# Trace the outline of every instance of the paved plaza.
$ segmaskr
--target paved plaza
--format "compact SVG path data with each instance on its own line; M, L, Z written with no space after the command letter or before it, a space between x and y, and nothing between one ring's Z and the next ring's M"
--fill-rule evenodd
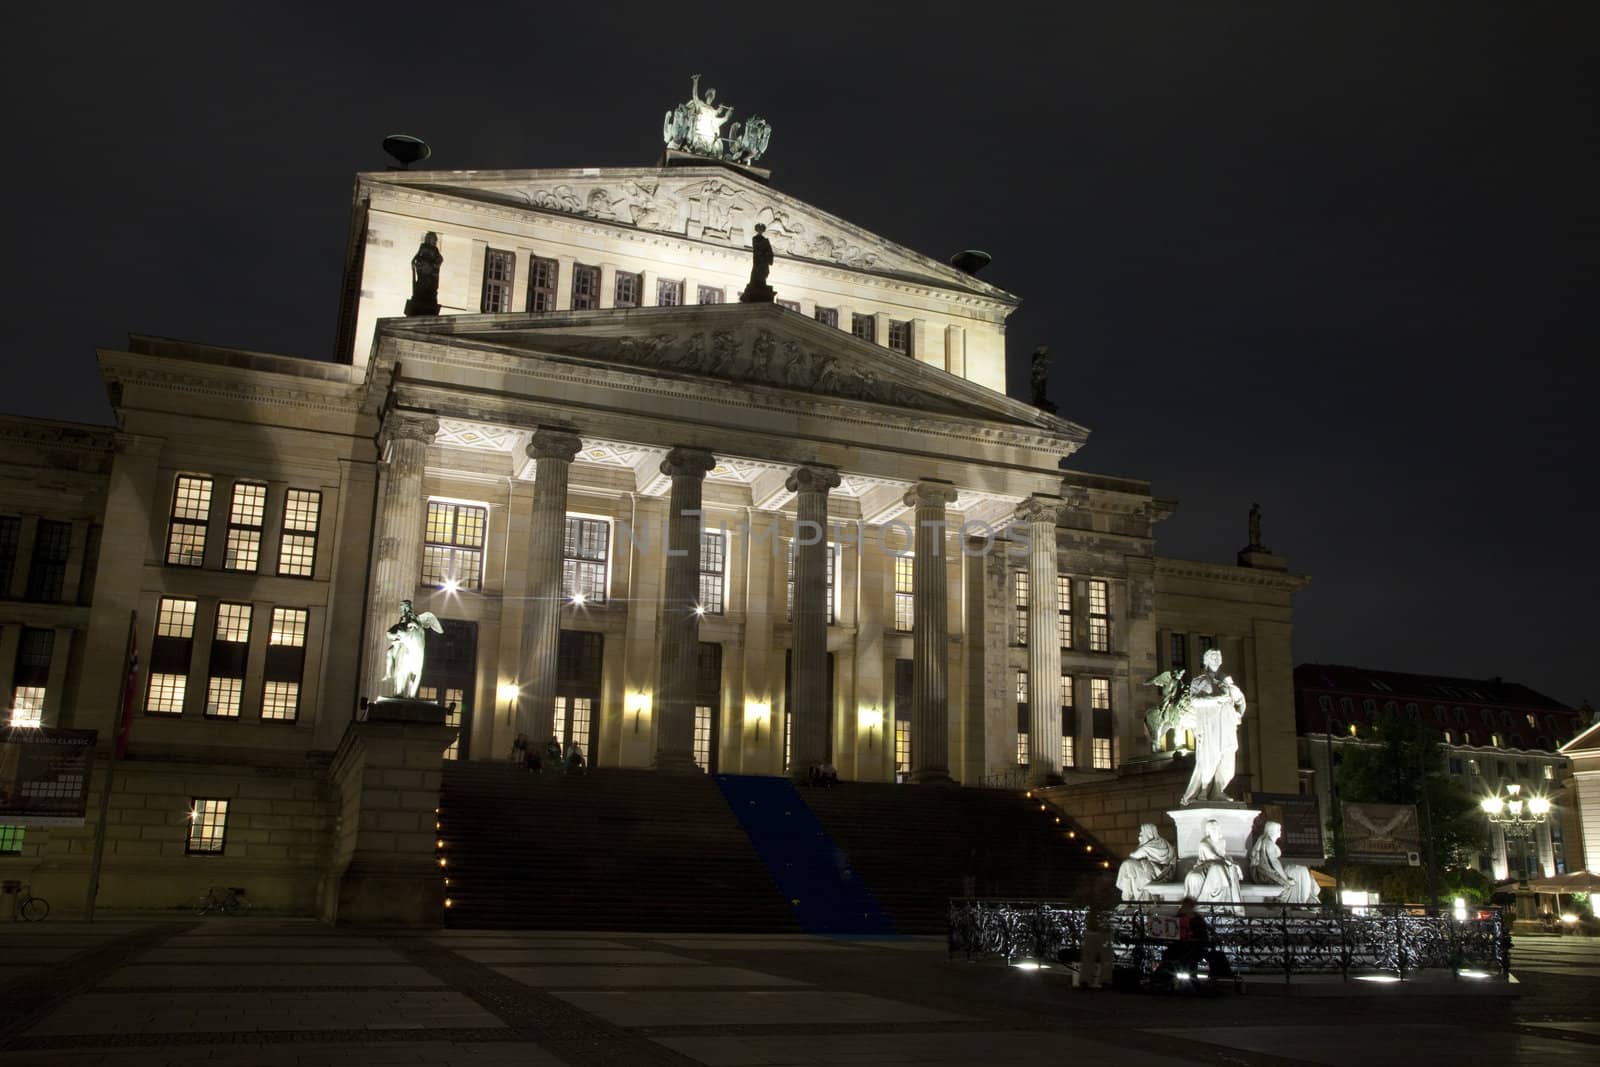
M1064 973L948 961L940 939L859 941L790 936L454 931L426 933L336 930L307 920L179 918L46 923L0 927L0 1061L10 1067L39 1065L256 1064L637 1065L956 1064L1078 1062L1277 1064L1594 1063L1600 1056L1600 942L1530 937L1516 944L1517 995L1474 995L1472 982L1298 989L1288 996L1281 985L1254 983L1241 995L1188 999L1074 989Z

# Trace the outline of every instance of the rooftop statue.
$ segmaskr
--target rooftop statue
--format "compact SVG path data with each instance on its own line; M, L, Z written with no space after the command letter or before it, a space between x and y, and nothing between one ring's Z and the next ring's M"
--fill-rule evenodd
M443 256L438 246L440 236L434 232L427 232L411 262L413 274L413 292L404 309L405 316L432 316L439 314L438 291Z
M1151 708L1146 712L1145 723L1152 749L1160 750L1169 729L1177 734L1175 747L1183 747L1183 731L1194 728L1189 689L1185 679L1186 672L1180 668L1160 673L1145 683L1162 689L1162 700L1159 706Z
M1248 548L1257 550L1265 551L1262 540L1261 523L1262 513L1259 503L1252 503L1249 513L1248 524L1248 535L1249 539Z
M752 164L764 153L770 140L771 126L758 116L752 116L741 126L737 122L729 129L729 136L723 136L722 129L732 115L732 106L715 104L716 89L707 89L702 100L699 85L701 75L692 75L691 98L665 114L663 136L667 149L743 164Z
M1030 372L1031 402L1034 406L1048 413L1056 413L1057 407L1047 396L1051 358L1047 346L1038 346L1032 354Z
M765 225L757 222L754 227L755 232L752 241L752 269L749 283L740 295L741 302L771 302L775 297L775 293L768 283L768 275L775 256L770 242L765 236Z
M399 621L387 629L388 643L385 679L390 696L411 699L416 697L424 662L426 630L443 634L443 628L432 612L414 613L411 600L406 599L401 602Z
M1186 807L1195 799L1231 802L1225 791L1235 774L1235 763L1238 746L1238 728L1246 709L1246 698L1230 677L1219 673L1222 661L1221 652L1213 647L1203 655L1204 671L1194 676L1189 685L1189 703L1194 723L1195 745L1195 761L1193 773L1180 803Z

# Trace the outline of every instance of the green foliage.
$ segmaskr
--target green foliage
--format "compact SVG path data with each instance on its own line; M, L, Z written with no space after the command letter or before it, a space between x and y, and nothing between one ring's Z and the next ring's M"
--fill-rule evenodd
M1341 801L1418 805L1422 824L1424 863L1432 861L1440 873L1440 891L1445 892L1446 871L1464 866L1469 854L1484 846L1485 833L1476 798L1447 773L1447 754L1438 734L1428 725L1397 714L1383 714L1365 746L1347 745L1336 777ZM1337 814L1332 820L1335 854L1343 856L1344 839ZM1425 893L1395 899L1424 900ZM1380 888L1385 900L1392 898Z

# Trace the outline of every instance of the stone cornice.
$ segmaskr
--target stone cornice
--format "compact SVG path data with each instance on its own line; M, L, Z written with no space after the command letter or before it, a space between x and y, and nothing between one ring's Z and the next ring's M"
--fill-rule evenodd
M200 396L232 402L298 409L316 413L349 415L357 412L363 388L355 383L328 381L263 370L211 364L99 349L98 354L103 378L109 383L131 384L189 396Z
M114 428L55 420L37 419L20 415L0 415L0 441L7 445L6 454L14 461L18 459L17 449L46 448L90 454L110 454L115 446L117 432Z
M1255 586L1293 592L1311 584L1311 577L1280 572L1261 571L1229 565L1155 557L1155 572L1159 576L1229 582L1234 584Z

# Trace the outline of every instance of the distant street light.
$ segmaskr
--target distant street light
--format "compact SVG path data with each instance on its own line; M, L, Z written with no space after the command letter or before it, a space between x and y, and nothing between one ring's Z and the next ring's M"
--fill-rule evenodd
M1519 885L1525 887L1528 881L1527 842L1547 820L1551 807L1549 798L1541 796L1523 797L1521 785L1513 783L1504 786L1504 794L1496 794L1481 799L1480 806L1491 824L1500 827L1508 840L1515 839L1519 842L1519 864L1518 877Z

